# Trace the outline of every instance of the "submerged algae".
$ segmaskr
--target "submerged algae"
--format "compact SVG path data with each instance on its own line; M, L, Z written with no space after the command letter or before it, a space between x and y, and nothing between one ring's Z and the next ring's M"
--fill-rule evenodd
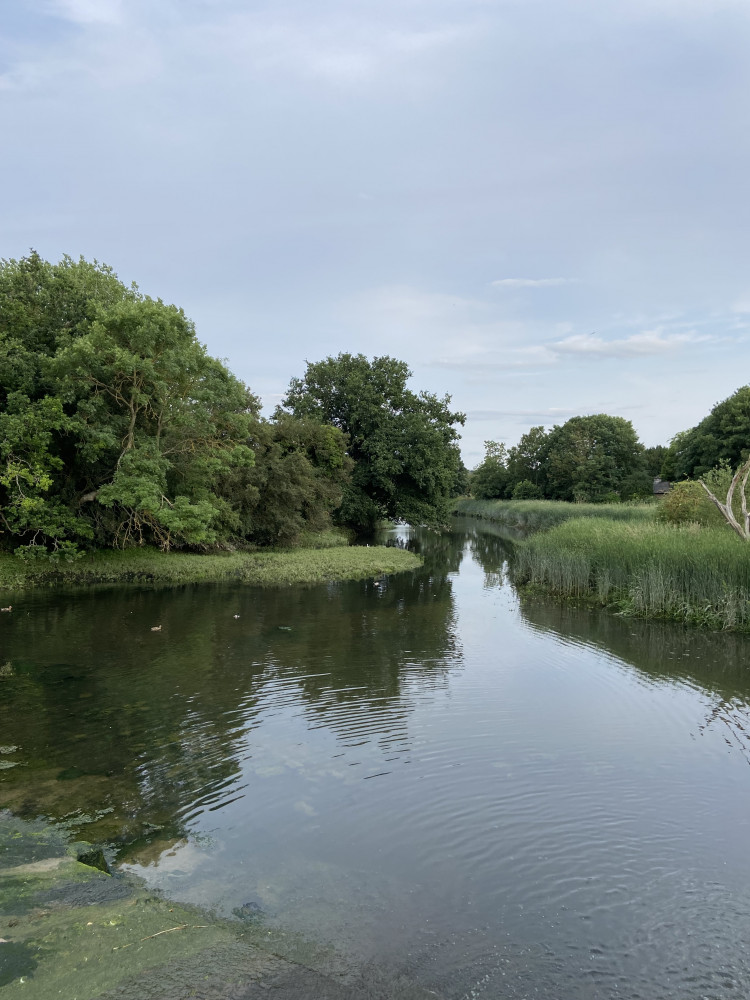
M222 920L199 908L175 902L149 890L135 875L107 874L78 860L84 845L66 845L62 831L38 821L25 822L6 812L0 813L0 859L9 866L0 868L0 997L15 996L22 990L36 1000L59 1000L60 995L81 1000L181 1000L190 995L206 1000L245 1000L274 991L277 1000L302 1000L313 996L336 1000L424 1000L437 994L378 970L353 968L334 948L319 945L264 923L263 915L252 908L253 920Z

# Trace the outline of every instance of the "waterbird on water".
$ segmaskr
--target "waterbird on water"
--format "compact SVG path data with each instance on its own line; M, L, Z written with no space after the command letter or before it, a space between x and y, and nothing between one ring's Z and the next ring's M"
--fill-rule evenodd
M12 610L12 606L7 606L9 607L0 608L0 612L11 612Z
M151 631L159 631L162 629L162 625L157 625L159 626L155 626L151 627Z

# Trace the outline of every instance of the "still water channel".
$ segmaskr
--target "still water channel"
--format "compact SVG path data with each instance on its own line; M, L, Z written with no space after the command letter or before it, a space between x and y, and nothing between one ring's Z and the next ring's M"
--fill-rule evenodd
M0 804L27 818L43 815L68 825L71 835L113 844L120 862L172 896L226 913L247 912L336 948L353 963L373 963L452 1000L463 998L736 998L750 996L750 639L637 622L518 595L508 580L509 544L491 525L459 520L450 534L392 531L390 540L413 546L426 557L423 570L375 582L263 591L226 585L164 590L139 588L22 596L0 623Z

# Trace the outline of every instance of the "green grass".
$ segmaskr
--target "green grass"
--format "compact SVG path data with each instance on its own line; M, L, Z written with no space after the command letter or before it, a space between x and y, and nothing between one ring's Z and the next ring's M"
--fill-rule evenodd
M71 563L27 563L9 554L0 554L0 591L18 591L47 586L109 584L144 582L166 585L178 585L202 582L235 581L245 584L271 587L367 578L417 568L422 560L412 553L393 547L365 547L330 544L326 547L243 553L202 554L164 553L154 549L107 550L88 555Z
M724 528L707 528L696 525L674 526L645 520L633 522L574 518L516 544L514 555L514 576L518 583L537 585L566 597L592 599L605 606L613 606L625 614L649 618L663 618L706 627L750 632L750 546Z
M605 518L611 520L633 522L646 522L654 519L657 508L653 503L580 504L545 500L482 500L467 498L455 501L453 514L475 517L499 523L508 527L531 531L545 530L573 518Z

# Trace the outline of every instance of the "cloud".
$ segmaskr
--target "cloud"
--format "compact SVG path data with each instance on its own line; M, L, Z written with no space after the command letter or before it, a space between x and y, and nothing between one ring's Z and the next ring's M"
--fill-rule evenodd
M382 16L374 20L337 15L331 18L321 16L281 18L262 11L236 14L195 28L201 48L215 56L221 54L257 71L278 71L293 77L314 78L331 83L356 83L399 68L414 69L416 61L472 39L476 32L471 24L447 24L426 28L396 23L395 17L387 24Z
M559 355L567 354L603 358L634 358L651 356L674 352L688 344L705 342L714 339L707 335L698 335L691 331L683 333L664 334L661 329L657 328L619 339L607 340L594 334L576 334L550 345L550 350Z
M120 24L123 17L122 4L121 0L53 0L47 6L52 12L74 23L83 25L98 24L106 24L111 25Z
M471 410L466 413L468 419L480 421L489 421L504 417L547 418L555 419L577 415L580 411L580 407L573 408L555 407L550 407L545 409L535 410L518 409L514 410Z
M493 287L523 288L542 287L550 287L561 286L569 284L577 283L577 279L573 279L558 277L553 277L549 278L505 278L496 280L492 282Z

